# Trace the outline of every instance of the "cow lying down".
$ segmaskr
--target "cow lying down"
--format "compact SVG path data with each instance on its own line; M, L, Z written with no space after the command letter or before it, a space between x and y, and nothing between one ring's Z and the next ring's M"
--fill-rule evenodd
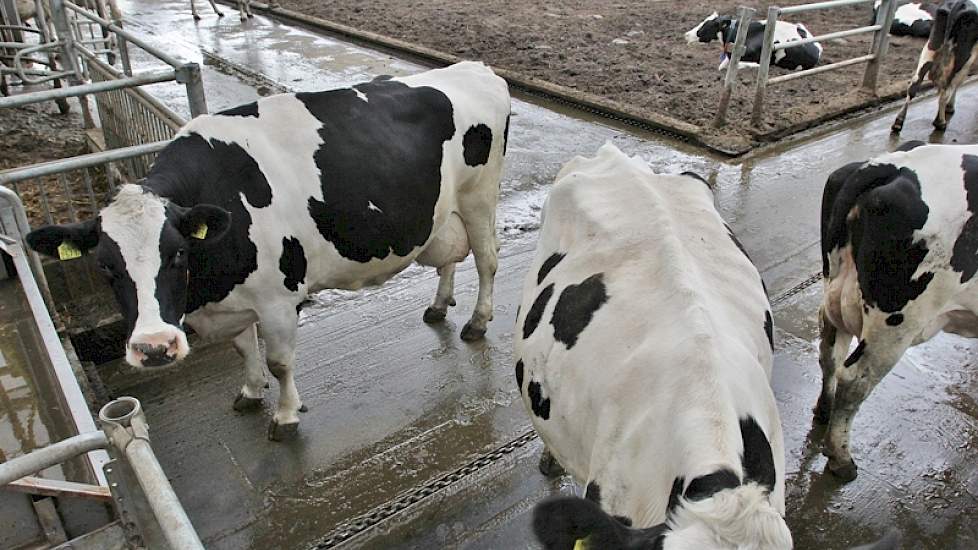
M541 463L557 462L586 487L585 498L563 497L544 502L534 511L534 531L546 549L791 549L793 540L784 520L785 500L784 450L778 408L769 382L772 368L772 315L761 277L716 210L711 189L696 175L655 175L643 161L628 157L609 143L592 158L577 157L564 166L545 205L536 256L525 281L515 340L516 380L528 412L550 455Z
M736 39L738 22L732 16L720 16L715 12L684 35L688 43L708 43L719 39L721 46L721 57L720 70L725 69L730 61L733 45ZM813 68L819 61L823 48L817 41L771 52L771 64L789 70ZM763 46L766 21L754 21L749 24L745 48L741 61L741 67L757 66L760 61ZM803 24L777 21L774 36L774 44L785 43L806 39L813 36Z
M918 142L863 163L852 163L834 172L826 182L821 211L824 296L820 311L822 390L816 409L816 420L828 424L825 448L830 470L847 481L856 477L857 470L851 454L850 431L858 408L909 347L926 341L942 330L968 337L978 337L978 205L978 146L924 145ZM859 341L855 349L849 350L853 337Z
M380 284L415 261L438 268L441 284L424 320L442 320L453 301L454 265L473 251L480 281L475 311L461 333L464 339L481 338L492 315L492 291L497 262L495 215L510 109L507 84L483 64L467 62L403 78L381 78L351 87L322 92L281 94L189 122L160 154L147 178L137 184L123 185L96 218L81 223L43 227L26 236L30 246L41 253L69 259L90 250L110 283L128 327L126 360L135 367L152 367L179 361L189 353L184 323L208 339L231 339L244 360L245 379L234 408L251 409L261 401L265 387L264 362L280 384L279 402L268 434L273 440L295 433L303 407L293 380L298 308L308 294L326 288L351 289ZM260 357L257 328L265 341L266 357Z

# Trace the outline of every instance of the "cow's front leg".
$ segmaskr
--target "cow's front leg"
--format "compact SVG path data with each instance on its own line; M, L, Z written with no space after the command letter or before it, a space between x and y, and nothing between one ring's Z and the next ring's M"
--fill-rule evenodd
M538 465L539 470L545 477L552 478L563 476L565 473L565 469L553 455L548 447L544 446Z
M440 278L436 295L433 304L428 307L424 313L423 320L427 323L434 323L444 320L447 314L448 307L455 306L456 302L453 296L454 286L455 263L449 263L436 269Z
M245 377L244 384L234 402L233 408L240 412L260 408L263 397L264 390L267 386L263 363L260 353L257 335L257 326L253 324L233 339L233 344L236 350L244 359L245 367Z
M822 390L814 411L814 422L823 426L829 422L835 396L837 384L837 370L844 360L853 336L834 326L825 313L824 306L819 309L819 319L821 338L819 349L819 362L822 373Z
M844 481L851 481L857 477L857 468L850 451L850 432L853 420L861 404L881 380L892 368L908 347L909 340L904 332L893 329L882 332L872 331L865 339L861 339L859 345L845 361L842 368L837 369L838 383L830 419L824 453L829 458L828 467L831 472Z
M280 313L274 318L261 317L260 323L263 339L265 343L268 368L279 384L279 398L276 410L268 430L269 440L279 441L293 437L297 433L299 421L298 413L306 410L299 397L294 380L295 347L297 327L297 316ZM295 311L291 308L286 306L281 309Z
M944 131L947 126L948 113L947 108L953 94L953 90L949 87L948 87L941 90L938 101L938 112L932 125L939 131Z

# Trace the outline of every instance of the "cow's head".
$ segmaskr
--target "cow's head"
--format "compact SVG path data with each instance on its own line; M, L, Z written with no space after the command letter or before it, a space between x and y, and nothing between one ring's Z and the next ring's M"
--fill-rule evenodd
M29 233L26 238L29 246L42 254L63 259L76 256L85 251L94 250L99 267L109 282L127 325L126 361L136 367L162 366L182 359L190 352L183 326L189 277L188 257L191 252L219 241L226 233L230 224L230 214L220 207L205 205L183 208L138 185L128 184L122 186L96 219L72 224L46 226Z
M719 38L722 44L724 38L724 33L729 29L732 24L733 18L729 16L720 17L716 11L697 26L685 34L686 42L691 43L698 42L707 43Z

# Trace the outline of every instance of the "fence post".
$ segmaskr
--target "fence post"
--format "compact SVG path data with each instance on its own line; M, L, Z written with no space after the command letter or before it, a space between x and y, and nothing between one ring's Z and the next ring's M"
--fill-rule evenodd
M200 68L197 63L187 63L175 70L178 83L184 83L186 87L191 118L208 113L201 75Z
M777 6L770 6L768 9L768 16L764 34L762 50L760 56L760 66L758 70L754 103L751 124L755 126L759 125L763 114L763 106L770 66L775 29L781 8Z
M888 51L890 31L895 15L898 0L882 0L876 19L876 24L882 27L875 33L872 52L874 57L867 65L862 86L866 90L876 95L878 86L878 79L882 64Z
M739 64L745 50L745 44L749 26L755 12L752 8L741 6L738 11L737 33L724 81L722 93L717 114L713 123L713 128L718 128L724 125L726 116L739 68Z

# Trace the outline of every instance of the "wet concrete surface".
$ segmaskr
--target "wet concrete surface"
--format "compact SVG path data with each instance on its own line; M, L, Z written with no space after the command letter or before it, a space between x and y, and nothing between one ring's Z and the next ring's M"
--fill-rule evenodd
M456 307L442 326L426 326L420 319L436 288L435 272L415 266L382 287L357 293L325 291L301 314L296 383L308 407L296 441L274 444L264 438L272 404L257 413L235 414L230 405L242 381L241 363L228 344L198 345L182 367L136 374L117 364L102 366L113 394L131 394L144 401L154 447L187 511L209 548L308 548L320 541L363 548L534 548L527 521L534 502L558 492L581 492L569 479L546 480L535 470L540 441L532 440L469 471L465 465L526 433L530 426L514 384L511 350L513 325L524 272L532 256L540 209L558 167L575 154L590 154L608 140L663 172L696 171L717 184L717 203L760 269L774 298L818 272L818 211L824 179L835 167L894 148L888 129L893 113L842 125L783 148L772 148L732 163L647 135L638 135L544 105L516 100L499 214L502 247L494 317L485 342L466 344L457 337L474 304L477 284L471 259L459 267ZM811 409L819 389L814 316L821 286L817 284L776 304L777 344L774 384L785 430L788 480L788 520L799 548L840 548L873 540L892 526L904 533L905 548L975 548L978 541L978 404L978 372L971 366L975 343L947 335L912 350L868 399L856 420L852 442L861 477L849 485L839 485L824 469L817 433L811 432ZM351 83L383 73L401 74L421 69L417 65L258 17L242 25L230 7L221 21L204 10L204 20L194 25L184 1L119 0L129 26L184 59L201 60L205 49L294 89L309 90ZM935 102L926 100L912 109L902 138L975 142L978 87L963 89L958 113L944 136L929 136ZM204 75L212 111L255 98L255 83L219 64L208 63ZM416 488L446 475L454 482L415 503ZM160 96L180 110L180 87L158 86ZM273 380L269 402L278 391Z

